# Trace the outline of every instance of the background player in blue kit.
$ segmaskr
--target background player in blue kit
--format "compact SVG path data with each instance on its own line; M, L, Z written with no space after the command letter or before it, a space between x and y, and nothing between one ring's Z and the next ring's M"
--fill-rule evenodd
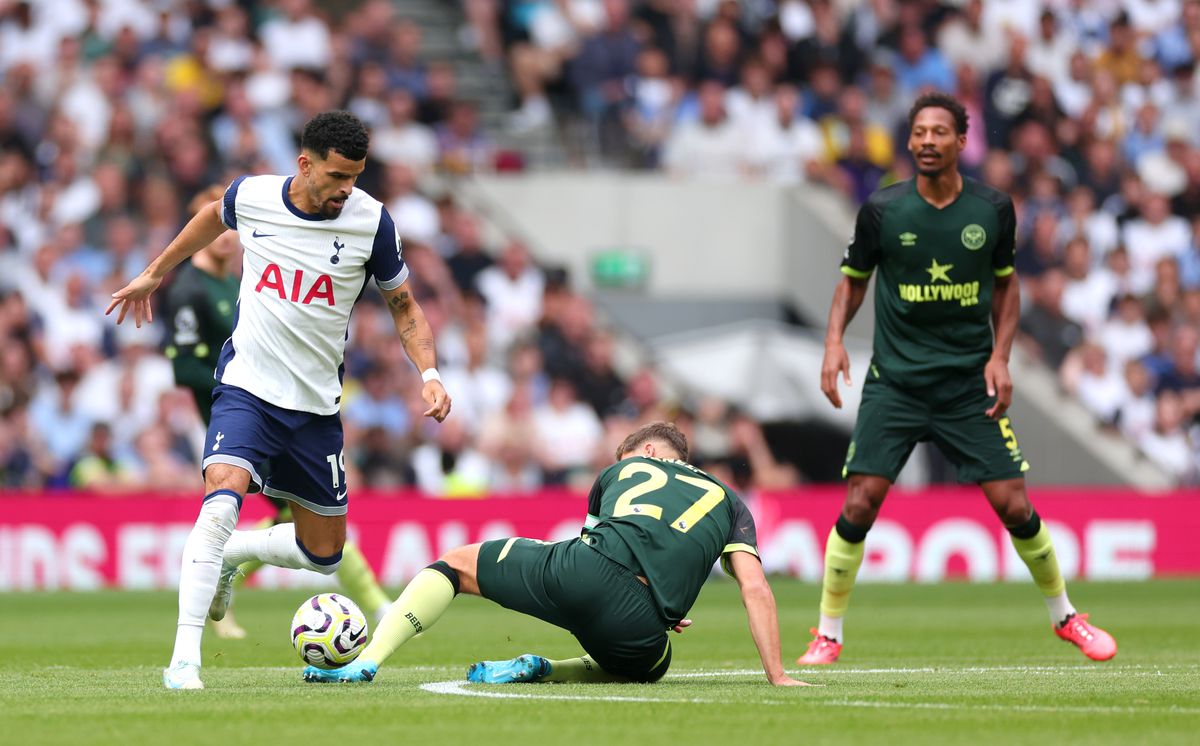
M345 540L348 492L345 480L342 425L338 413L342 393L343 359L350 311L371 276L384 295L407 354L422 373L425 415L443 421L452 403L439 378L433 332L411 290L396 228L383 205L353 185L364 169L369 139L363 123L346 111L317 114L304 128L295 176L243 176L233 181L222 198L203 208L143 273L115 294L106 314L119 307L118 324L131 313L137 325L152 318L150 297L171 269L230 229L237 230L243 247L243 269L233 332L221 351L203 462L206 494L200 514L184 548L180 580L178 629L171 663L164 671L164 685L171 689L201 689L200 649L205 613L220 619L228 606L238 565L250 560L330 574L338 569ZM252 488L292 502L294 522L256 531L235 531L242 498ZM260 478L258 465L270 464L270 477Z

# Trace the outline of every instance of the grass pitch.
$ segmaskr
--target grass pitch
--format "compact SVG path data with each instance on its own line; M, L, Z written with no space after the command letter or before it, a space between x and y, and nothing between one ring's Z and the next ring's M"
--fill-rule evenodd
M773 689L763 679L734 584L710 582L692 613L696 626L674 639L674 664L666 679L656 685L466 685L463 676L469 662L535 652L557 658L579 654L569 634L476 598L459 598L435 628L403 648L370 686L323 686L304 683L286 631L294 609L310 591L244 591L237 596L237 617L252 635L245 641L222 641L206 634L203 692L167 692L160 685L173 637L176 598L170 593L90 593L0 594L0 732L6 742L25 744L301 744L308 746L386 743L634 744L983 743L1196 744L1200 720L1200 582L1183 580L1132 584L1071 584L1072 600L1117 637L1121 652L1110 663L1094 664L1053 636L1033 585L859 586L847 622L848 643L838 666L797 671L793 662L807 643L819 595L817 586L776 581L788 670L823 688Z

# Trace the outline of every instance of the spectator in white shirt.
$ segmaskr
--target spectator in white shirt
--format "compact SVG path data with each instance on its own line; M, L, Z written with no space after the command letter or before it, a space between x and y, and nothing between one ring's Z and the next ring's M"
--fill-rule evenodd
M1066 278L1062 304L1063 313L1084 328L1088 335L1095 335L1107 319L1109 308L1116 290L1114 280L1110 274L1092 269L1088 243L1083 237L1077 237L1067 242L1063 251L1063 267Z
M534 441L514 435L508 435L500 442L491 462L488 481L488 493L493 494L519 494L533 492L541 488L543 482L541 470L534 457L533 448Z
M770 125L776 118L776 105L772 90L772 83L769 72L763 62L757 59L750 59L742 65L740 73L740 84L726 92L725 104L729 119L738 127L747 132L756 132Z
M1059 239L1064 242L1076 237L1082 237L1088 243L1090 258L1093 266L1100 266L1105 256L1119 243L1120 231L1116 220L1112 215L1096 209L1095 194L1088 185L1078 185L1066 197L1066 214L1059 223Z
M700 114L699 120L679 123L666 141L663 157L663 164L669 173L676 176L718 179L734 179L742 172L742 138L737 128L726 114L724 102L724 87L718 81L710 80L700 84L697 96Z
M1026 63L1031 72L1052 82L1056 82L1068 78L1072 56L1078 47L1076 38L1066 30L1061 28L1052 10L1044 9L1039 19L1038 33L1031 39L1026 51Z
M1118 413L1127 400L1129 393L1118 366L1111 365L1103 347L1091 342L1087 342L1071 354L1078 360L1065 362L1062 371L1064 383L1074 383L1068 386L1087 410L1101 422L1110 425L1116 421ZM1080 369L1076 375L1071 376L1071 370L1077 364ZM1071 377L1075 377L1073 382L1067 381Z
M961 14L944 24L937 38L937 46L956 68L963 64L968 64L985 76L1005 63L1007 56L1006 36L982 25L984 0L969 0L961 6Z
M51 288L49 297L42 299L31 299L31 303L43 316L43 344L47 360L54 368L63 368L71 362L72 348L79 345L98 350L102 340L103 332L101 317L89 299L89 290L82 275L72 272L60 288Z
M467 327L464 335L467 352L466 365L447 366L442 373L443 383L456 391L455 407L469 432L478 433L484 422L506 405L512 393L512 382L502 370L488 363L488 342L486 330L479 325Z
M1153 35L1163 30L1169 25L1179 22L1181 11L1181 5L1179 0L1124 0L1123 4L1132 25L1139 35Z
M1127 360L1136 359L1151 351L1154 344L1153 336L1145 318L1144 306L1136 296L1129 294L1118 297L1112 318L1102 326L1098 338L1102 340L1107 353L1117 364L1122 364Z
M820 177L823 171L822 157L825 150L824 139L818 125L798 112L799 96L792 86L780 86L776 91L772 104L773 112L769 120L756 120L745 141L747 166L752 172L776 183L789 185Z
M1136 443L1153 429L1155 418L1155 400L1153 394L1153 380L1148 370L1137 360L1128 360L1124 366L1124 381L1128 394L1118 413L1118 425L1122 433Z
M438 146L437 139L432 129L416 121L416 102L411 92L402 88L396 88L387 95L387 121L371 134L371 151L373 156L386 163L403 163L420 174L427 173L433 169L438 157Z
M1154 280L1155 264L1164 257L1179 258L1189 249L1192 239L1190 227L1185 219L1171 214L1169 201L1166 196L1152 192L1146 194L1141 207L1141 216L1125 225L1122 241L1129 253L1134 291L1144 293L1151 291Z
M506 349L516 336L536 324L542 313L542 299L545 282L544 273L531 260L528 249L521 241L513 239L505 247L496 264L480 272L476 279L477 288L486 301L490 341L494 349Z
M658 166L663 144L670 132L683 85L681 81L670 79L670 62L662 50L652 47L646 47L637 54L636 71L627 84L630 94L628 104L622 113L622 121L632 143L636 148L639 165L652 168Z
M577 400L573 384L565 378L558 378L552 382L547 403L534 409L533 419L540 455L548 484L568 484L576 476L588 469L603 434L601 422L591 407Z
M1174 391L1164 390L1157 395L1154 427L1139 440L1138 445L1145 456L1180 482L1186 483L1195 479L1197 468L1194 447L1184 427L1184 410L1181 396Z
M329 26L313 14L310 0L281 0L278 4L283 14L264 23L260 30L260 37L267 52L275 67L283 69L301 68L315 70L324 70L332 61L332 49Z
M1079 118L1084 114L1092 100L1091 80L1093 71L1091 60L1081 51L1075 51L1069 59L1066 74L1052 80L1056 100L1065 114L1072 118Z
M432 243L439 233L440 217L434 203L416 190L415 175L412 169L402 162L395 162L387 166L385 177L384 191L387 196L385 203L402 240L413 240L427 245Z

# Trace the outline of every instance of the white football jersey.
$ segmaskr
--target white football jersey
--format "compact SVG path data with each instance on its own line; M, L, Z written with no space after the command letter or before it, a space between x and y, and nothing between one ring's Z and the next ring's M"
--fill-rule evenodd
M351 310L372 275L382 290L398 288L409 276L393 221L384 206L360 189L353 189L338 218L328 219L301 211L287 196L292 177L266 175L236 178L225 192L222 215L225 224L238 232L243 251L242 275L232 337L224 344L214 377L221 383L236 386L278 407L326 415L338 412L342 393L343 361Z

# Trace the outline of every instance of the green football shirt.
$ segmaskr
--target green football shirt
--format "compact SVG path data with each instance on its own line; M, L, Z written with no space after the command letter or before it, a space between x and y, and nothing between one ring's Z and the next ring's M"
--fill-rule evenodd
M223 344L231 336L236 312L240 281L236 276L231 275L223 279L212 276L188 262L180 268L166 293L166 316L171 327L164 352L172 362L177 384L191 389L206 423L210 412L212 391L215 387L214 373Z
M904 181L876 191L859 210L854 235L844 255L840 271L853 278L866 279L878 268L875 289L876 316L872 374L900 386L929 386L951 375L982 371L992 351L991 305L995 278L1013 273L1016 221L1012 200L1005 194L964 176L963 189L956 201L939 210L924 200L916 190L915 180Z
M734 491L713 477L681 461L632 456L606 468L598 477L589 495L589 514L582 538L590 547L647 579L652 594L664 618L673 625L684 617L695 601L715 562L731 552L744 551L758 557L753 517Z

